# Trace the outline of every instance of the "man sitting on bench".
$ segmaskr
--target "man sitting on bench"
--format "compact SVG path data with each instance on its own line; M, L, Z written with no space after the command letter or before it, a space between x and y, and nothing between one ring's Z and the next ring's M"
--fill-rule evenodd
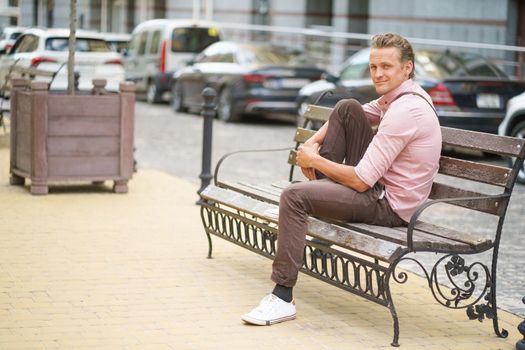
M409 41L397 34L388 33L375 35L372 39L370 55L370 72L376 91L381 97L363 106L355 100L341 100L335 107L328 121L306 142L298 150L297 163L309 181L292 184L281 193L279 208L279 230L276 256L273 263L272 281L276 283L272 293L263 298L258 306L241 318L246 322L257 325L268 325L296 318L296 309L291 290L296 283L299 270L303 264L304 244L307 231L307 219L308 215L350 222L360 222L390 227L406 225L417 208L427 200L434 178L438 171L442 140L440 126L429 95L414 80L414 53ZM379 125L375 136L370 125Z

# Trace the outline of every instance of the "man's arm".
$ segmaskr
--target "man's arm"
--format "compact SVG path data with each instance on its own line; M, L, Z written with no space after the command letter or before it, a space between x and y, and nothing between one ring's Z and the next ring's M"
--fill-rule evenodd
M369 189L370 187L358 177L353 166L350 166L333 162L319 155L319 144L315 143L312 146L305 143L299 149L297 155L297 164L303 168L310 168L318 170L333 180L343 185L351 188L359 192L363 192Z

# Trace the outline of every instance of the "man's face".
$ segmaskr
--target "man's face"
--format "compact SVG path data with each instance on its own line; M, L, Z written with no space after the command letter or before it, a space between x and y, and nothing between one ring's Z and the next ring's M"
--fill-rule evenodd
M401 60L401 53L396 47L389 47L387 48L372 48L370 54L370 69L371 77L377 93L383 95L398 87L402 83L407 80L412 70L413 64L411 61L403 62Z

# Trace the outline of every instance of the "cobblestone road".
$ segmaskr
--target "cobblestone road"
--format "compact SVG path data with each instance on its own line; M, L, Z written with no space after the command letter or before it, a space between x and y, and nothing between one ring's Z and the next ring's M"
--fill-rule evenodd
M136 157L139 168L153 168L162 170L196 183L200 181L198 177L201 166L202 120L200 116L189 114L176 114L166 105L149 106L138 101L136 112ZM515 189L506 218L499 257L497 292L499 307L525 317L525 306L520 300L525 294L525 271L522 267L524 260L523 247L525 227L523 221L525 214L525 186L518 185ZM227 152L244 149L258 149L288 147L292 144L294 129L293 123L276 120L251 121L241 124L228 124L218 121L214 121L212 165L214 166L219 158ZM254 181L266 181L287 179L289 168L285 166L287 157L287 152L273 152L239 156L224 164L223 176L232 179L250 179ZM469 226L482 235L494 232L496 224L488 214L464 215L460 209L441 206L423 218L424 220L442 222L453 227ZM426 253L424 261L434 261L436 257ZM501 159L489 159L490 162L504 164ZM421 272L414 266L407 266L417 273ZM481 261L488 261L489 256L484 256Z

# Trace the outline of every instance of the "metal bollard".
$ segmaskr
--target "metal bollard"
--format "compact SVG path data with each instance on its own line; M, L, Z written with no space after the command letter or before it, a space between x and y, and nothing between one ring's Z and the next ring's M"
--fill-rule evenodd
M525 350L525 320L518 325L518 330L521 334L523 337L523 339L517 342L516 345L516 350ZM522 300L522 301L525 305L525 296Z
M204 117L203 122L202 154L202 168L201 173L199 176L201 180L201 186L197 193L200 194L210 183L213 176L211 173L211 164L213 120L216 110L215 98L217 94L215 89L208 87L206 87L201 94L204 100L203 106L201 114ZM201 199L199 199L196 204L201 204Z

